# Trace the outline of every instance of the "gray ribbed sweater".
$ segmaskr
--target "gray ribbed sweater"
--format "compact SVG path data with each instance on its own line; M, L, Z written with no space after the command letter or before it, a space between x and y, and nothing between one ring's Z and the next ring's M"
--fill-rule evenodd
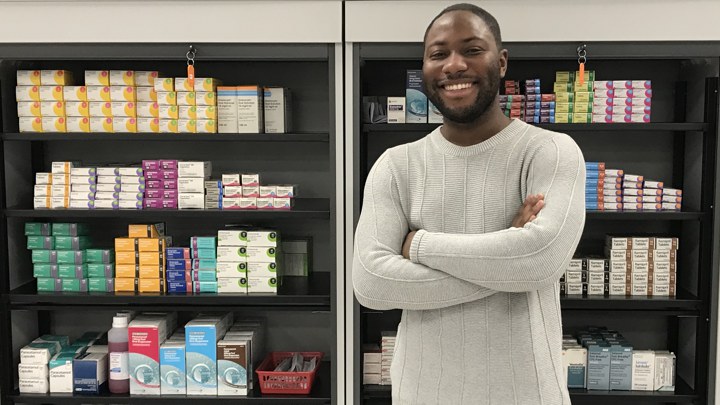
M574 252L583 230L585 215L584 199L585 167L582 153L571 138L514 120L505 129L482 143L464 148L450 143L438 129L419 141L387 150L379 159L367 178L362 212L356 231L353 276L356 297L363 306L375 309L403 309L391 371L393 404L553 405L570 404L562 369L561 348L562 332L558 282ZM511 222L527 194L544 193L546 202L537 219L521 228L511 228ZM411 246L411 260L402 258L401 247L408 230L418 230Z

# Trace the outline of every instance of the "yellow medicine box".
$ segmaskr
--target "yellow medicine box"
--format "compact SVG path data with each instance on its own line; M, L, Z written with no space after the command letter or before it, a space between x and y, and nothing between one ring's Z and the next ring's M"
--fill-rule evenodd
M65 117L42 117L42 124L43 132L67 132L66 121Z
M134 265L139 264L139 257L137 252L131 251L116 251L116 264L119 265L125 264L127 265L131 264Z
M110 133L114 132L113 127L113 118L94 117L90 117L90 124L91 132Z
M158 105L158 118L163 119L179 119L179 110L178 106L172 105Z
M65 101L88 101L87 90L86 86L64 86L63 89L63 96Z
M135 86L135 75L134 71L111 70L109 73L109 82L111 86Z
M222 84L219 80L212 78L196 78L195 81L193 90L197 92L215 92L217 87Z
M134 71L135 79L135 85L139 87L148 87L152 88L154 86L155 80L158 76L158 71Z
M134 133L138 132L137 127L137 119L132 117L114 117L113 120L113 126L114 132L119 133Z
M115 292L135 292L137 287L137 278L115 278Z
M87 94L87 100L93 102L107 102L111 101L110 88L109 86L86 86Z
M151 118L159 118L159 105L155 102L138 102L136 109L138 117Z
M217 108L214 106L196 106L196 115L195 119L204 119L217 120Z
M138 238L115 238L115 248L116 252L126 251L129 252L133 252L138 251L138 243L139 245Z
M96 117L113 118L112 102L89 102L89 113L91 117Z
M190 84L190 82L188 78L175 78L174 81L175 91L180 92L190 92L194 91L194 86Z
M85 86L109 86L110 84L109 75L109 71L105 70L95 71L89 70L85 70Z
M177 92L177 104L181 106L192 106L196 105L196 93L194 92Z
M115 269L115 274L117 278L137 278L139 273L139 266L135 264L116 264Z
M155 118L137 118L136 122L137 124L137 128L138 132L145 133L159 133L159 119Z
M40 94L39 90L40 86L16 86L16 101L41 101Z
M201 106L216 106L217 102L216 92L196 92L196 105Z
M196 133L217 133L217 120L196 120Z
M156 237L156 238L137 238L138 244L138 251L143 252L164 252L166 248L166 239Z
M111 109L113 117L137 117L136 104L133 102L115 101L111 103Z
M133 238L158 238L161 236L160 232L155 224L130 224L128 227L128 235Z
M62 117L66 116L65 103L63 102L58 102L51 101L47 102L40 102L41 113L43 117Z
M175 91L174 82L174 78L156 78L154 81L154 89L158 92L171 92Z
M139 252L139 263L141 266L154 265L162 265L164 261L164 257L163 252Z
M43 132L42 118L38 117L19 117L19 132Z
M40 92L40 101L64 101L64 93L63 86L40 86L39 90Z
M196 124L196 120L190 119L191 120L184 119L180 119L176 122L178 122L178 132L181 133L196 133L197 131Z
M160 119L159 122L159 132L162 133L177 133L178 131L178 120L172 119Z
M143 279L153 279L164 278L164 265L141 265L139 267L138 278Z
M135 87L129 86L110 86L110 100L112 101L119 102L123 101L128 102L136 102L137 97L136 96Z
M17 79L17 83L15 83L19 86L37 86L41 85L41 70L18 70L16 74Z
M67 117L90 117L89 102L83 101L71 101L69 102L65 102L65 107Z
M90 122L88 117L67 117L66 121L67 131L70 132L86 132L84 133L90 132Z
M41 70L41 84L50 86L54 85L58 85L62 86L67 85L73 85L73 73L65 70Z
M160 279L140 278L138 281L138 291L147 293L152 292L164 292L165 282L164 284L164 279Z
M41 106L40 102L17 102L18 113L18 117L42 117Z
M157 94L157 101L159 105L177 105L177 94L176 92L158 91Z

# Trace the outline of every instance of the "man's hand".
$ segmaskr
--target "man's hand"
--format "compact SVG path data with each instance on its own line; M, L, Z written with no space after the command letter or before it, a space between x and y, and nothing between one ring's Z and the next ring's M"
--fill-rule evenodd
M403 244L402 249L402 254L404 258L409 260L410 258L410 249L412 242L413 238L417 231L412 231L407 234L407 235Z
M544 196L541 194L537 194L528 196L514 218L512 222L511 226L521 228L527 223L535 220L537 215L544 206Z

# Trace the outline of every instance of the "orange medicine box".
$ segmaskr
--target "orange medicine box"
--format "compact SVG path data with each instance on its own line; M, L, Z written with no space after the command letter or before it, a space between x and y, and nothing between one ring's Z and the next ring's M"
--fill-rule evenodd
M139 274L139 266L135 264L116 264L115 269L115 274L117 278L137 278Z
M135 292L137 288L137 278L115 278L115 292Z
M162 224L130 224L128 227L128 234L130 238L157 238L161 236L161 232L158 227L162 227Z
M130 264L135 265L139 263L139 257L137 252L131 251L133 252L123 251L116 251L116 265Z
M138 278L143 279L155 279L164 277L164 265L153 264L155 265L143 265L139 266L139 274Z
M150 278L144 278L138 279L138 292L164 292L165 288L165 280L157 278L152 279Z
M115 238L115 248L116 252L133 252L137 251L137 238Z
M166 242L165 238L138 238L138 251L143 252L157 252L164 251L166 247Z
M141 266L156 265L162 265L164 261L164 256L162 252L139 252L139 263ZM117 252L116 255L117 258Z

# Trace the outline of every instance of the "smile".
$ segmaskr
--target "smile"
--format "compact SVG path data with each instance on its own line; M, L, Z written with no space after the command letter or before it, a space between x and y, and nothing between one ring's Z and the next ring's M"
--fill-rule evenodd
M452 84L444 85L443 87L445 90L452 91L467 89L473 86L475 84L473 83L462 83L458 84Z

